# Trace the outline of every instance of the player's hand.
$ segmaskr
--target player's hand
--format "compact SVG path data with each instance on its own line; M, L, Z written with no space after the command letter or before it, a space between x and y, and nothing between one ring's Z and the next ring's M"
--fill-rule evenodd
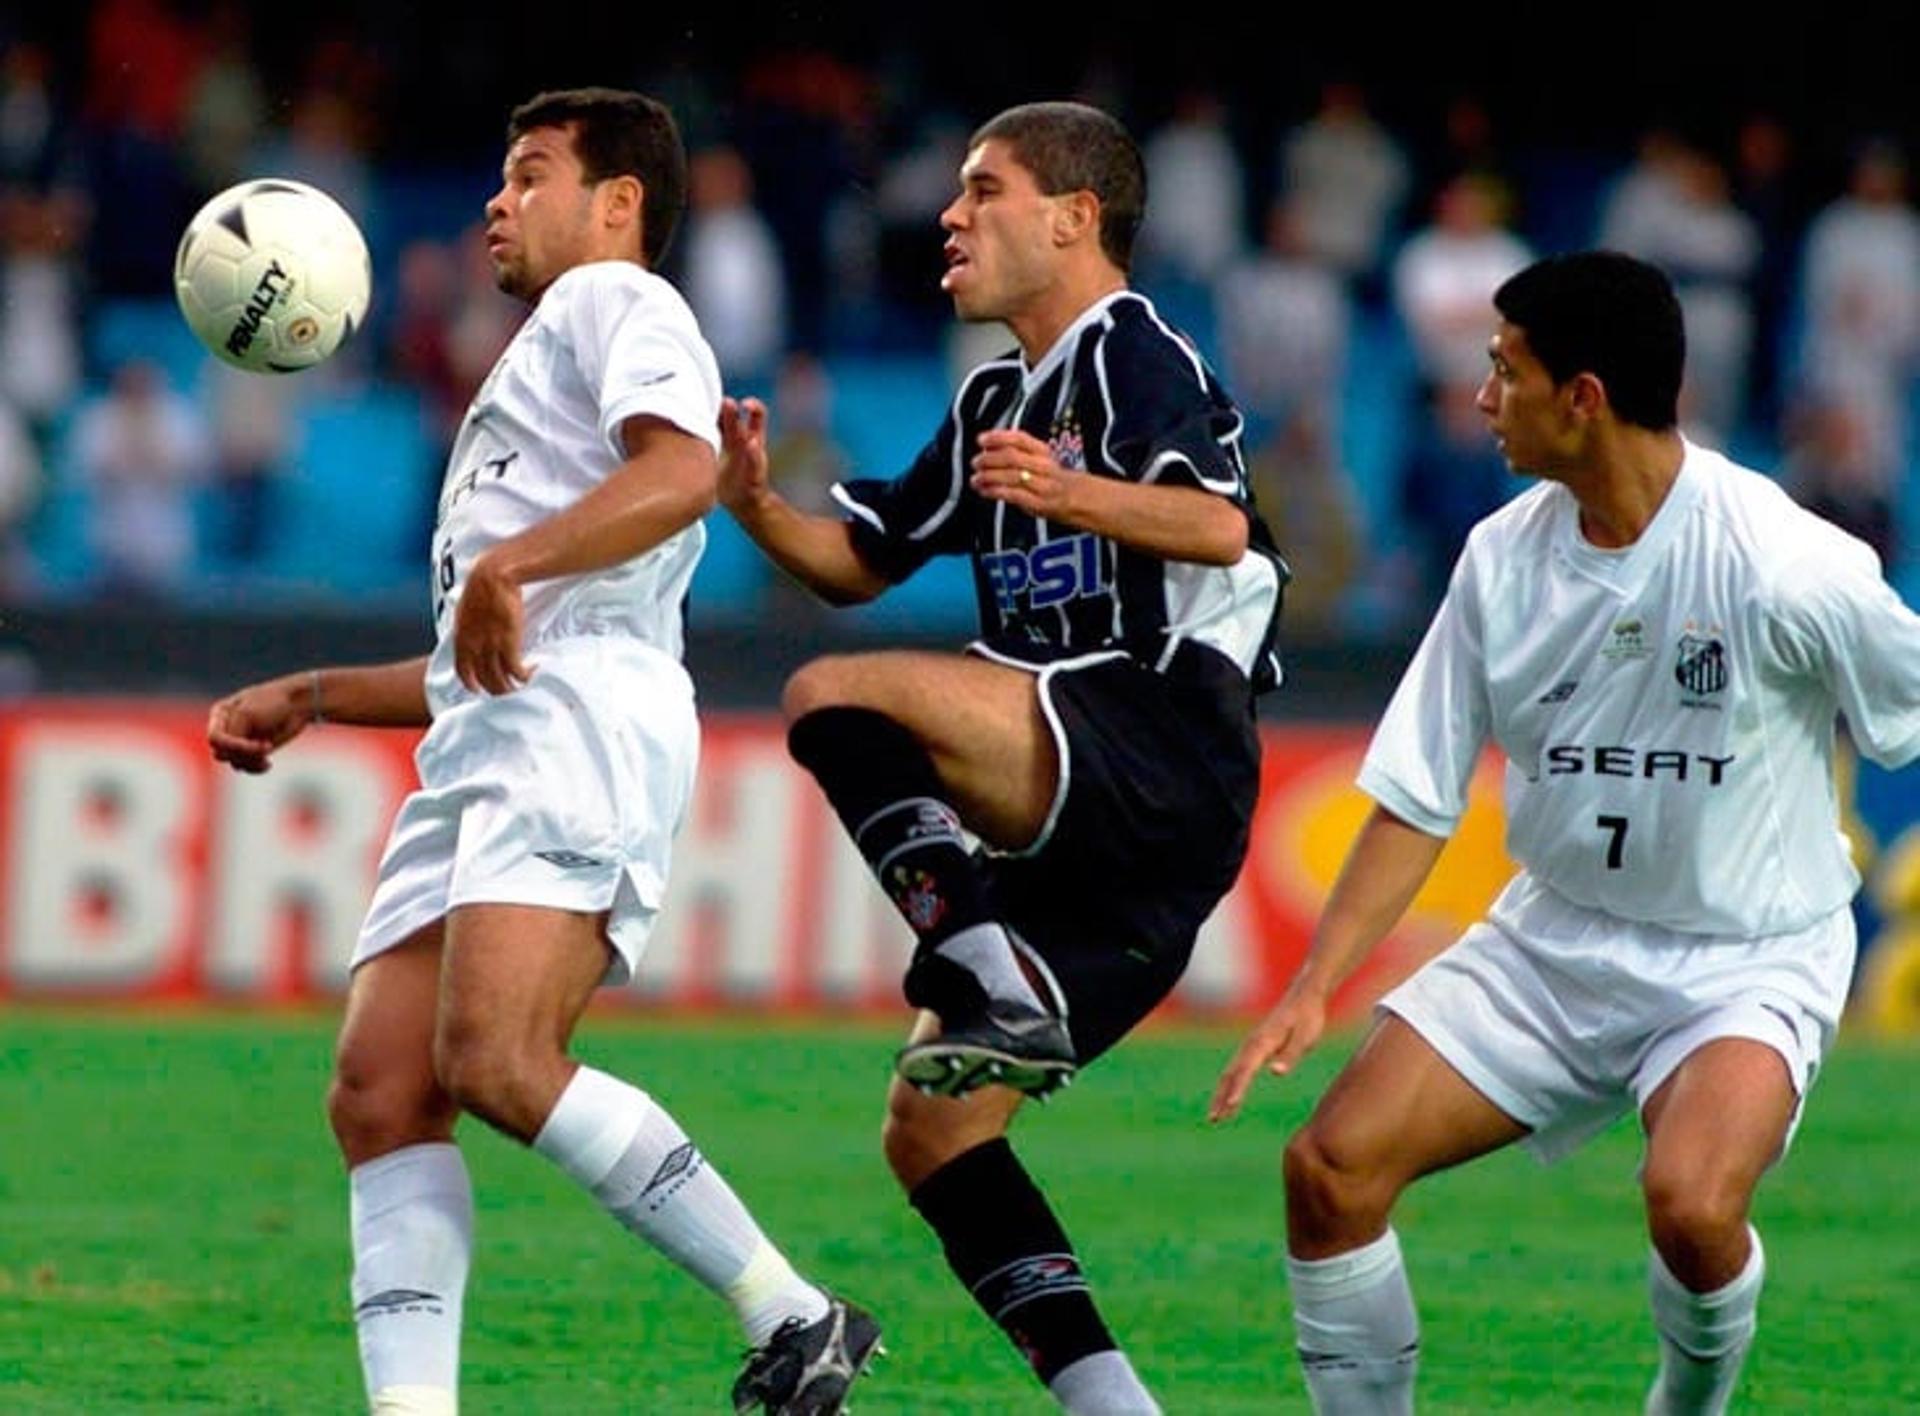
M307 675L291 675L241 689L211 706L207 728L207 739L212 758L245 773L260 774L270 770L270 757L276 750L304 730L313 721Z
M1252 1084L1263 1068L1276 1076L1286 1075L1323 1034L1326 1020L1326 1001L1317 991L1301 990L1292 987L1247 1036L1221 1075L1208 1110L1208 1120L1217 1123L1231 1118L1238 1112Z
M1046 443L1030 434L1013 428L984 431L979 437L971 481L974 490L987 497L1008 503L1032 515L1071 522L1073 501L1082 476L1059 467Z
M458 603L454 633L455 670L460 682L470 690L498 695L512 692L533 676L520 655L524 628L524 607L520 586L488 555L483 554L472 565Z
M719 467L717 497L730 511L749 505L770 490L770 474L767 444L768 409L760 400L723 398L719 423L722 451Z

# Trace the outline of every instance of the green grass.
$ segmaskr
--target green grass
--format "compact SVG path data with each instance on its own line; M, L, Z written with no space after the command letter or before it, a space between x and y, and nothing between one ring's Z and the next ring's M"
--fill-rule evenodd
M0 1011L0 1412L350 1412L361 1399L345 1299L344 1186L320 1112L332 1027L329 1018L104 1016ZM1110 1321L1171 1413L1302 1411L1283 1284L1278 1149L1339 1060L1333 1048L1290 1084L1269 1083L1241 1123L1209 1132L1199 1115L1231 1035L1160 1032L1133 1041L1019 1130L1019 1145L1073 1233ZM594 1020L584 1031L584 1055L652 1090L673 1109L800 1266L867 1302L886 1320L893 1355L858 1393L860 1413L1043 1413L1053 1408L946 1272L934 1242L894 1190L877 1152L877 1120L893 1035L872 1029ZM1624 1126L1550 1172L1514 1151L1416 1187L1397 1215L1423 1320L1422 1411L1636 1411L1651 1364L1633 1132ZM721 1305L617 1228L539 1159L474 1126L463 1132L477 1188L479 1244L467 1311L464 1408L471 1413L718 1411L737 1367L741 1339ZM1763 1187L1758 1217L1769 1242L1770 1278L1741 1410L1889 1413L1920 1407L1920 1109L1913 1104L1920 1053L1849 1045L1832 1057L1792 1157Z

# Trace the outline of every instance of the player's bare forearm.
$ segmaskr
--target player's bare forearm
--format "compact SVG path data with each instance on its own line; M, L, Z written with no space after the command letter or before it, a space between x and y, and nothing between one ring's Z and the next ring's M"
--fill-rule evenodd
M1009 503L1030 514L1096 534L1163 559L1224 566L1238 562L1248 548L1249 526L1246 514L1228 498L1197 488L1134 483L1060 468L1044 441L1019 430L993 430L980 435L980 449L973 461L972 486L979 494Z
M563 576L584 574L621 564L662 543L705 515L714 504L718 465L707 443L656 419L630 419L623 431L628 458L604 480L571 506L488 550L476 560L473 574L485 573L517 586Z
M1398 922L1431 872L1446 843L1376 806L1350 849L1324 909L1311 946L1292 986L1326 997Z
M381 665L329 667L289 676L297 689L315 696L310 706L318 719L328 722L368 726L419 727L432 722L424 685L428 659L423 657Z
M888 588L888 582L867 566L854 549L849 527L839 519L805 514L790 504L773 489L768 449L768 409L759 399L723 399L719 428L723 445L718 494L723 505L775 565L830 605L847 605L868 602Z
M1207 1111L1210 1121L1221 1122L1236 1114L1262 1070L1283 1076L1315 1045L1324 1030L1329 1000L1335 986L1398 921L1426 879L1445 844L1443 839L1422 832L1377 807L1364 825L1349 854L1325 908L1306 960L1279 1001L1254 1027L1222 1072Z
M836 518L803 513L768 488L753 497L728 503L728 511L773 563L827 603L839 606L867 603L889 588L889 582L868 566L855 549L849 524Z
M212 756L242 772L257 774L269 770L271 755L318 720L375 726L424 726L431 720L424 689L426 657L386 665L310 669L245 687L213 704L208 716L207 739Z

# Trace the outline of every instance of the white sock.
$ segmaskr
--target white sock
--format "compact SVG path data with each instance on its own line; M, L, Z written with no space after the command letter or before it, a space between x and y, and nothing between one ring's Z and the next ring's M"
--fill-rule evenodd
M1323 1260L1286 1259L1299 1353L1312 1406L1320 1416L1389 1416L1411 1412L1418 1354L1418 1323L1397 1237L1390 1228L1381 1238L1359 1248Z
M1700 1295L1689 1290L1674 1277L1656 1249L1651 1255L1649 1266L1650 1299L1660 1346L1660 1366L1645 1406L1648 1416L1713 1416L1726 1410L1757 1327L1757 1307L1766 1267L1759 1234L1749 1226L1751 1253L1743 1270L1722 1288Z
M459 1148L448 1142L406 1146L350 1170L350 1225L354 1262L351 1289L362 1366L370 1402L376 1410L450 1416L456 1409L462 1306L472 1244L473 1208L470 1181Z
M935 952L964 967L978 979L990 998L1020 1003L1037 1010L1046 1011L1040 998L1021 968L1005 928L997 922L988 921L957 932L936 946Z
M1161 1416L1161 1408L1144 1386L1125 1355L1117 1350L1106 1350L1080 1358L1060 1370L1049 1384L1049 1389L1063 1410L1075 1416Z
M596 1069L580 1066L532 1144L587 1189L616 1219L734 1306L752 1344L761 1345L789 1316L813 1323L829 1310L826 1296L802 1279L766 1237L727 1183L709 1164L670 1115L646 1093Z

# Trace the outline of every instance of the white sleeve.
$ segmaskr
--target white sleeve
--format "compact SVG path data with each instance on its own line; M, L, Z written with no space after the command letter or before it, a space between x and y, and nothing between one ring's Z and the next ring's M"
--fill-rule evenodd
M1467 553L1460 558L1446 596L1374 734L1358 777L1358 786L1388 811L1427 834L1449 838L1466 811L1468 788L1490 728L1479 600Z
M620 429L628 417L655 416L708 443L717 453L720 388L716 364L688 306L668 284L639 270L614 269L594 270L572 287L560 324L582 376L597 396L600 432L619 459L627 456Z
M1768 629L1773 650L1788 672L1816 676L1827 686L1862 752L1885 767L1899 767L1920 757L1920 620L1881 576L1876 556L1864 544L1838 535L1821 538L1814 551L1781 570Z

